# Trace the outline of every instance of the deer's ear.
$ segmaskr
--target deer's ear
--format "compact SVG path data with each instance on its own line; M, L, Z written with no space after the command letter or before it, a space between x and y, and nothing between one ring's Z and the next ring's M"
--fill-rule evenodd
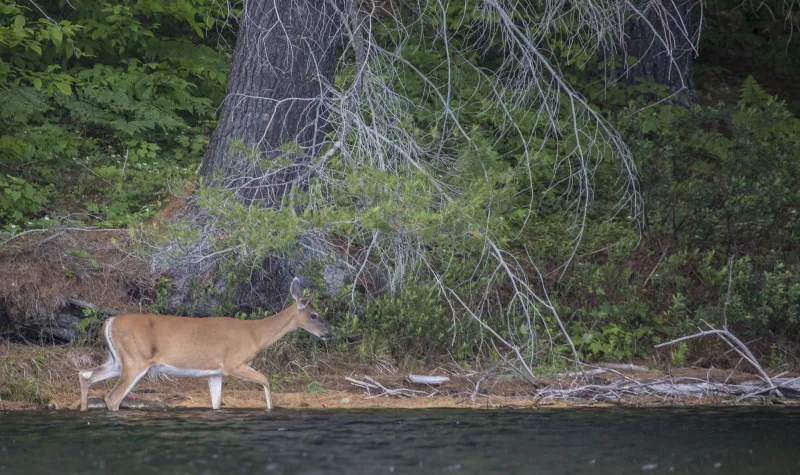
M292 282L290 286L290 291L293 298L299 303L302 299L303 291L299 278L295 277Z

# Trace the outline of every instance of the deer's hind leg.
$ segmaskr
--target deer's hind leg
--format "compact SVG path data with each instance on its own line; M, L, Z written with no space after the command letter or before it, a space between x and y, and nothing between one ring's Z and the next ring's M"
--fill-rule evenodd
M80 411L88 411L88 394L91 384L121 375L121 369L118 363L111 358L109 361L102 365L89 370L79 372L79 376L81 393L81 402Z
M122 365L122 370L120 378L115 386L105 398L106 405L109 411L118 411L121 402L124 398L141 378L146 374L150 366L150 363L139 365Z
M115 318L111 317L103 326L103 333L107 347L110 353L109 359L102 365L89 370L79 372L79 377L81 392L81 411L88 411L88 392L91 384L111 378L120 376L121 372L120 358L119 353L112 338L112 326Z

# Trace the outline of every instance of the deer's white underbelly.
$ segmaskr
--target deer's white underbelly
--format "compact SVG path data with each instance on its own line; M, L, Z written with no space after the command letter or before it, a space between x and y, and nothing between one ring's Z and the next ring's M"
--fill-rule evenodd
M165 364L155 364L147 372L153 375L158 374L162 374L179 377L200 377L219 376L223 375L222 369L216 369L210 370L206 369L202 369L180 368Z

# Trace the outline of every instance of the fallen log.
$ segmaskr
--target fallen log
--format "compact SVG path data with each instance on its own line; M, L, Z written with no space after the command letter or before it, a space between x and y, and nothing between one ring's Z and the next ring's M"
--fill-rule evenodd
M441 376L431 376L408 374L408 380L413 383L419 384L434 385L440 385L451 380L449 377Z

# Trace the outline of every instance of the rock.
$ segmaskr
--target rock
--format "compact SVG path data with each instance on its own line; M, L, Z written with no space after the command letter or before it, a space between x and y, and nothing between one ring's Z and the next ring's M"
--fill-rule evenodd
M66 342L68 343L74 341L76 337L80 334L80 330L74 325L81 320L81 318L70 314L62 313L51 322L42 327L42 332L54 340Z
M352 281L352 272L343 264L337 263L326 264L323 270L323 280L325 283L327 292L331 295L335 295L342 291L344 286Z
M88 400L88 409L92 410L95 409L105 409L107 408L104 400L102 397L90 397Z
M134 398L130 396L126 396L120 405L120 409L149 410L164 410L168 409L168 405L158 399L142 399ZM103 398L95 396L88 399L88 409L105 410L107 407Z
M139 399L128 396L121 403L120 407L126 409L149 410L164 410L168 409L167 404L158 399Z

